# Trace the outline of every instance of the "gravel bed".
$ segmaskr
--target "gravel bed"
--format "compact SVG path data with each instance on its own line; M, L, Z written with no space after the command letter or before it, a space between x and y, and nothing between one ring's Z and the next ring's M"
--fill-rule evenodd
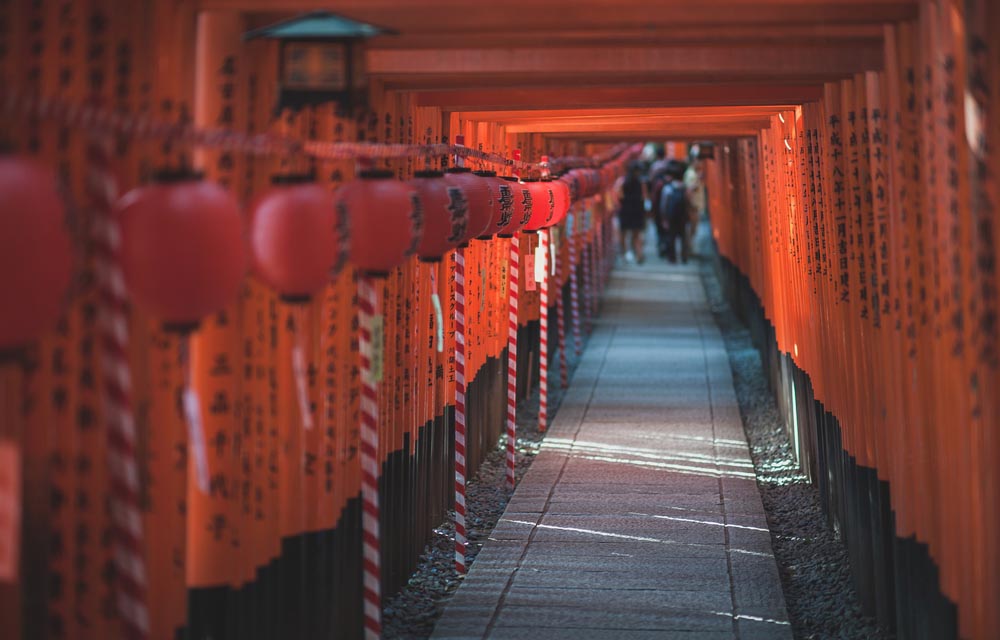
M749 333L724 299L709 258L696 258L713 314L721 330L729 354L735 388L772 537L772 545L779 568L786 604L795 639L889 640L893 637L862 613L851 578L846 548L827 525L817 489L798 471L786 433ZM407 585L387 602L383 612L383 636L388 640L429 638L449 599L462 582L453 565L454 532L450 516L435 531ZM505 485L505 451L502 439L467 486L469 545L468 553L470 565L502 514L510 497ZM537 391L518 407L517 476L519 481L539 450L541 436L537 429ZM562 394L556 383L550 393L550 415L554 415ZM708 255L704 244L699 242L700 256Z
M429 638L449 599L461 583L462 578L454 568L454 538L453 513L449 512L448 519L434 530L432 539L425 548L417 568L404 588L387 602L383 611L383 637L387 640ZM510 497L506 484L506 438L505 434L480 467L476 476L467 483L467 530L469 542L467 549L467 565L471 566L476 556L502 515ZM536 387L533 395L519 405L517 412L516 478L518 482L530 466L540 447L542 436L537 425L538 391ZM549 403L549 421L554 417L564 392L559 388L558 367L550 380ZM558 362L557 352L552 356L553 362Z
M778 564L788 612L796 639L887 639L892 637L871 618L863 614L852 581L846 547L828 526L821 505L819 492L798 469L774 399L769 390L759 355L752 344L749 330L741 322L725 300L710 259L700 258L700 271L713 314L722 332L730 360L736 392L764 506L772 536L773 551ZM701 256L708 254L701 245Z

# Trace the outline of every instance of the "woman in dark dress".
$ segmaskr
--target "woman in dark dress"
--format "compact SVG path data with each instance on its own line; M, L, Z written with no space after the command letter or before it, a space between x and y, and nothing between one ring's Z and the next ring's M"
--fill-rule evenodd
M637 164L629 166L629 171L621 183L619 195L620 205L618 213L620 233L621 251L624 256L626 244L626 235L631 235L630 244L635 256L636 262L640 264L644 262L644 232L646 225L646 186L642 179L641 167Z

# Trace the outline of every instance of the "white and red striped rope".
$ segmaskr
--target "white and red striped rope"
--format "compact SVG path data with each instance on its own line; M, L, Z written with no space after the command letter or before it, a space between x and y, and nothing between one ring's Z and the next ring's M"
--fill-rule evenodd
M543 432L547 429L548 421L548 364L549 360L548 351L549 301L549 269L548 262L549 254L548 229L541 229L539 233L539 245L542 263L543 275L540 285L540 313L539 368L539 402L538 423L539 431ZM531 278L535 274L529 274Z
M604 275L605 249L603 238L604 225L603 222L595 226L595 271L598 305L602 299L605 283Z
M604 255L603 269L604 279L604 288L606 289L610 280L610 276L615 260L615 244L613 241L613 230L611 220L606 220L603 225L602 234L602 241L605 248Z
M568 388L568 357L566 351L566 328L565 313L564 290L560 283L564 267L563 262L559 260L557 255L555 259L556 282L557 286L556 297L558 342L560 373L560 384L563 389Z
M515 474L517 379L517 351L519 276L519 240L516 234L510 240L510 261L508 281L509 285L508 326L508 364L507 387L507 481L509 488L513 490L516 482Z
M368 276L360 276L358 282L358 308L360 332L359 349L360 354L362 390L361 401L361 423L362 515L363 587L365 640L378 640L381 636L381 584L378 477L379 479L378 386L373 367L373 325L378 302L378 295L374 280Z
M602 242L604 247L602 269L604 282L603 286L606 290L610 280L610 274L614 259L614 244L611 240L608 224L607 220L602 227Z
M106 135L119 135L134 139L170 140L182 144L259 155L287 155L298 154L333 160L348 160L362 157L376 159L453 155L518 169L532 170L538 163L530 163L460 145L300 141L294 138L270 134L249 134L226 129L208 128L159 120L143 114L128 113L50 96L41 96L9 86L0 86L0 112L9 117L34 118L58 122L63 125ZM630 150L624 145L618 145L605 153L591 158L566 157L554 161L562 169L603 164Z
M600 229L600 225L595 223L590 235L591 245L591 260L592 272L593 294L593 314L596 317L600 304L601 286L600 257L600 246L599 241Z
M456 371L455 398L456 413L455 422L455 452L454 456L455 474L455 566L458 573L465 573L467 540L466 523L466 383L465 360L466 356L465 341L465 260L464 249L460 248L455 251L455 349Z
M596 319L599 309L600 300L599 277L599 266L597 248L597 240L598 230L595 226L590 233L590 248L589 250L592 287L591 294L591 317Z
M592 331L593 299L593 279L591 255L591 249L589 237L589 232L579 234L579 236L582 247L581 251L583 287L583 304L584 330L588 334Z
M144 537L140 495L140 477L136 451L136 428L131 404L132 386L128 354L127 294L119 261L120 231L112 212L118 195L118 185L112 169L111 140L95 137L89 141L87 149L88 163L87 187L92 215L91 228L99 298L99 330L101 350L102 386L107 418L108 465L110 474L111 519L114 538L113 558L116 571L115 592L118 612L129 640L148 639L150 626L147 598L147 575L144 552Z
M579 234L575 227L579 225L579 208L577 213L567 225L567 240L569 253L571 308L575 349L578 358L582 353L582 339L581 332L578 269L578 261L577 246Z
M600 226L595 226L592 233L592 241L591 256L593 279L594 284L593 291L593 316L596 317L600 311L601 297L600 249L599 244L599 238Z

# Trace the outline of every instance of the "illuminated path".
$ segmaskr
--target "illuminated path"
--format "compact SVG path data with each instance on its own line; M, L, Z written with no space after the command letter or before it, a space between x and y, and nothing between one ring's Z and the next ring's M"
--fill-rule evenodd
M528 638L585 640L591 638L685 638L726 639L791 638L776 564L735 397L727 355L694 268L664 265L654 257L641 267L618 267L608 290L605 307L541 451L517 489L501 521L437 625L434 638Z

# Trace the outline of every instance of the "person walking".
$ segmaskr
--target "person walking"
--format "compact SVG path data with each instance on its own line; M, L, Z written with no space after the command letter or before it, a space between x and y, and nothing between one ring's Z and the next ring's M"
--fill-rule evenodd
M677 240L681 241L681 261L687 263L691 252L689 228L690 224L690 218L684 183L682 179L683 172L673 167L668 173L668 181L661 191L659 209L661 213L661 224L664 228L666 241L665 253L668 261L674 264L677 260L676 249Z
M670 180L666 173L669 165L662 147L658 147L656 151L657 160L653 162L649 170L648 183L648 197L650 204L650 216L654 224L656 235L658 253L661 258L666 258L667 231L664 222L663 213L660 209L660 198L663 188Z
M690 163L685 172L683 177L688 205L689 217L689 223L687 229L687 242L690 248L693 244L693 238L696 232L698 224L705 211L707 202L705 186L703 180L703 170L701 161L698 155L699 145L693 145Z
M627 245L626 236L630 236L628 242L637 263L641 265L644 261L644 232L646 224L646 211L647 187L642 178L642 167L634 162L629 168L628 173L620 183L619 192L619 209L618 214L620 233L620 243L621 254L625 254Z

